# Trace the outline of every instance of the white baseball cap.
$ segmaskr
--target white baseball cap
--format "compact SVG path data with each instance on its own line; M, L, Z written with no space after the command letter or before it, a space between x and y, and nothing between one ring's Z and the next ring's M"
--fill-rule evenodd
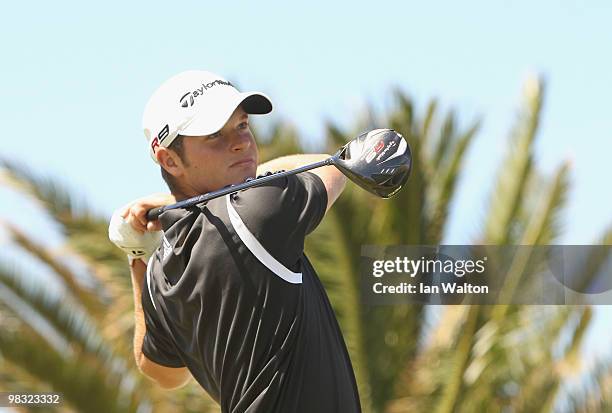
M155 152L158 147L168 147L178 135L191 136L209 135L218 132L225 124L240 104L248 114L266 114L272 111L272 103L266 95L258 92L251 92L241 93L228 81L220 76L210 72L193 70L180 73L165 81L153 94L145 106L142 124L152 158L156 161Z

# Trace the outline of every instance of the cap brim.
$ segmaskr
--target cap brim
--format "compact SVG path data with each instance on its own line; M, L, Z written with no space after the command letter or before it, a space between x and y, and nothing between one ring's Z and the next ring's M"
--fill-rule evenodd
M179 130L179 134L186 136L203 136L215 133L222 129L236 109L241 105L247 114L266 114L272 112L272 104L269 98L264 94L257 92L246 92L244 93L238 93L233 101L220 105L214 107L202 108L189 124Z

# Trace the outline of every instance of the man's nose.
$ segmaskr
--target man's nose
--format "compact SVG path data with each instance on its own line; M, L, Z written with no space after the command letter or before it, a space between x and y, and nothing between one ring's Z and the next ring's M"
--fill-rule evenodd
M250 134L237 132L232 134L231 141L231 151L239 151L243 150L248 149L251 144L251 139Z

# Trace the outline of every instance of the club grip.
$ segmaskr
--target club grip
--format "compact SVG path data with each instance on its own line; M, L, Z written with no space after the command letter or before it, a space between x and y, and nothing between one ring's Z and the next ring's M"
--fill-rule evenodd
M158 208L154 208L147 211L146 217L148 221L152 221L157 220L163 211L163 207L156 207Z

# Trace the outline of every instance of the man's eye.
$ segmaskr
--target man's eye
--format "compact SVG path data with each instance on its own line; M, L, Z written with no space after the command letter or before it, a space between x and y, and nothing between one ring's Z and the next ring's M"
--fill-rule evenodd
M239 124L239 129L244 129L248 128L248 124L247 122L243 122Z
M216 132L216 133L209 135L208 136L209 139L212 139L217 138L222 136L221 132Z

